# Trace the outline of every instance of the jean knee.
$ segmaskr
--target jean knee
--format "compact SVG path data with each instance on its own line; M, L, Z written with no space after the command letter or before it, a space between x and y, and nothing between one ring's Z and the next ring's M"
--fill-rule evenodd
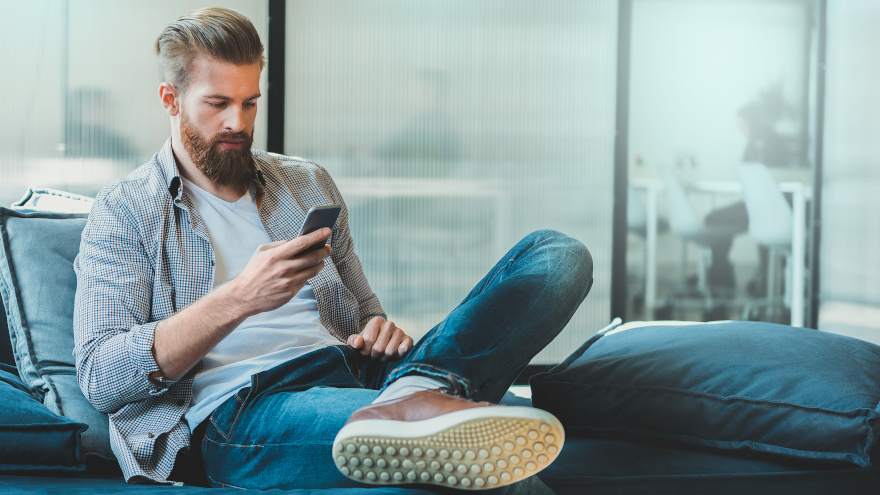
M565 239L569 239L569 236L556 230L550 229L540 229L532 232L525 237L525 239L530 241L534 244L538 244L549 243L554 244L559 241L565 242Z
M526 237L536 244L546 244L551 246L557 250L557 255L566 267L574 270L587 278L592 278L593 268L593 261L592 256L589 250L581 241L556 230L548 229L544 229L533 232Z
M572 259L572 263L576 268L581 278L590 281L593 277L593 258L588 248L580 241L573 238L569 238L571 242L567 245L567 249Z

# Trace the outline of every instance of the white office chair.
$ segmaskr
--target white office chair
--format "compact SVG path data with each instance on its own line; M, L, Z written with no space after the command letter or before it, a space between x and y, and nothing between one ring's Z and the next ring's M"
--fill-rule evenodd
M667 166L658 163L657 168L666 186L666 195L669 202L669 220L670 230L681 238L683 242L681 269L684 276L686 266L687 256L686 247L688 242L695 244L699 247L697 289L703 297L705 310L711 310L715 304L707 283L707 275L711 262L711 245L716 241L727 238L731 239L738 233L736 227L706 225L702 218L698 215L689 198L685 188L676 174Z
M769 248L770 256L768 266L766 300L746 305L743 319L753 318L756 307L765 306L772 309L781 303L790 307L792 228L793 216L791 207L786 200L777 183L765 165L758 163L742 163L736 169L743 187L744 198L749 218L749 233L758 244ZM786 259L785 293L777 297L777 262L781 259Z

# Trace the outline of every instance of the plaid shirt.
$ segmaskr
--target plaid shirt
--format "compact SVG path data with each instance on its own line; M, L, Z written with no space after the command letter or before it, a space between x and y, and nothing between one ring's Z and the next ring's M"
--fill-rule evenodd
M127 481L166 481L178 451L189 446L190 430L183 417L191 402L193 378L201 368L200 363L178 381L151 382L147 375L159 369L152 354L155 325L202 297L213 289L215 257L204 222L183 190L169 139L151 161L127 176L106 186L97 196L82 236L80 250L74 264L78 282L74 314L75 353L78 382L83 393L98 410L110 414L110 441ZM261 219L272 241L295 238L310 206L345 203L326 169L301 159L254 151L258 172L255 184ZM322 324L341 341L360 331L373 316L385 316L364 275L349 232L347 212L344 206L330 239L334 249L321 272L309 281L314 291Z

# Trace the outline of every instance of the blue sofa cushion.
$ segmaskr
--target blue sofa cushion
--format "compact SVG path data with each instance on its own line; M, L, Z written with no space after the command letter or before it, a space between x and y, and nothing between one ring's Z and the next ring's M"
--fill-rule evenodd
M73 349L73 309L76 285L76 279L72 263L78 252L81 234L88 214L51 212L29 209L0 209L0 292L5 306L13 353L20 377L32 394L40 398L48 410L91 427L82 437L85 456L95 454L110 460L115 460L110 447L108 417L93 408L82 394L76 382Z
M14 367L0 364L0 450L0 471L81 471L85 468L81 455L81 435L87 426L52 413L30 394L27 388L20 380Z
M533 404L558 416L570 433L585 432L616 438L652 437L719 449L744 449L803 459L871 465L870 454L880 428L880 346L851 338L812 330L759 322L720 322L716 323L671 325L644 324L622 331L597 334L560 365L531 379Z

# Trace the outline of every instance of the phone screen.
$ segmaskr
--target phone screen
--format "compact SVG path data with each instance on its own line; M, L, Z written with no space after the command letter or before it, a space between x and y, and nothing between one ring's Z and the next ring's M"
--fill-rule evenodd
M298 236L302 236L324 227L333 228L341 211L341 205L326 205L320 206L312 207L307 214L306 218ZM310 247L302 252L308 252L318 249L327 243L318 243Z

